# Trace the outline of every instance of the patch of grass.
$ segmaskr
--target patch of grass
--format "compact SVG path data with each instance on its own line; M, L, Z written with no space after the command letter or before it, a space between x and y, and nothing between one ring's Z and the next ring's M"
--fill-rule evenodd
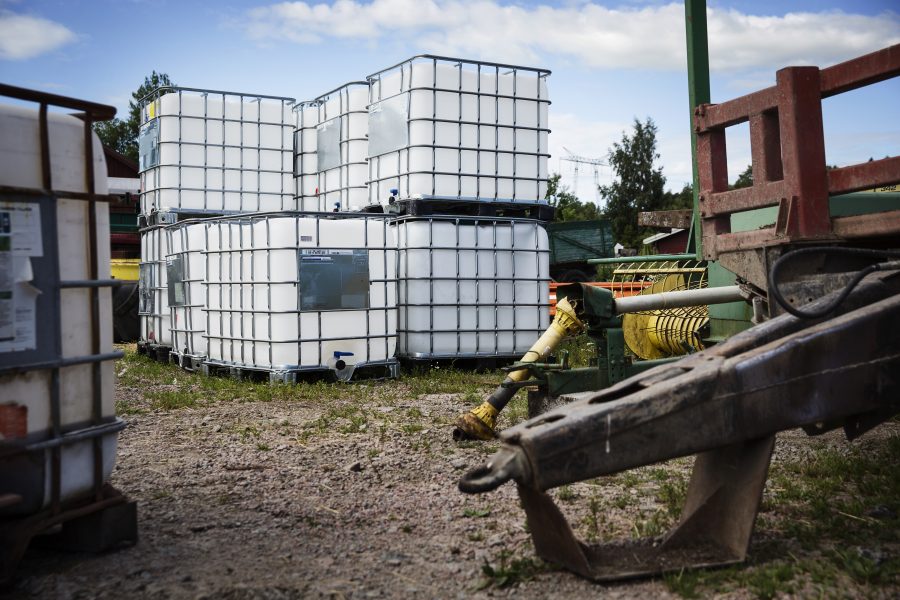
M701 574L698 570L687 570L683 569L676 573L673 572L667 573L663 576L663 580L668 589L672 592L686 599L693 599L700 598L701 594L699 589Z
M616 478L622 486L627 489L636 487L641 481L639 477L632 471L628 471L623 473Z
M423 395L438 394L461 394L465 397L470 394L477 395L482 395L497 385L503 379L503 373L498 371L478 373L436 366L432 368L424 367L418 368L403 376L402 380L409 388L412 395L418 397Z
M562 342L554 353L558 360L562 360L562 351L568 351L569 355L569 363L570 367L585 367L593 364L596 358L596 347L595 343L587 334L582 334L575 337L566 339Z
M528 557L513 557L509 551L503 549L495 559L495 565L486 560L482 566L482 573L485 577L475 590L484 590L489 587L507 588L532 579L537 574L548 569L547 565L539 559Z
M465 393L463 397L463 402L469 405L476 406L480 405L484 400L484 395L471 391L470 391Z
M584 522L588 529L587 534L588 539L592 541L599 539L600 535L600 517L602 509L602 501L596 496L592 496L589 502L589 514L585 517Z
M569 485L561 485L557 490L557 498L561 501L565 502L569 502L575 499L576 495L571 486Z
M527 397L525 391L519 390L513 398L505 408L501 415L504 422L504 427L508 427L524 421L528 418L528 410Z
M138 415L147 414L148 410L136 402L127 400L117 400L115 404L115 410L118 415Z
M659 536L667 530L674 520L667 517L666 513L662 511L655 511L647 518L639 517L635 518L632 524L632 538L637 539Z
M257 442L256 446L257 450L262 451L267 451L271 450L271 448L268 444L260 442Z
M177 390L148 391L143 395L149 401L152 408L158 410L171 410L191 407L195 407L199 404L197 395L188 390L176 389Z
M688 480L677 475L671 475L670 478L662 483L657 494L657 501L663 505L663 510L671 519L675 520L681 513L687 494Z
M485 518L491 514L491 508L476 509L470 508L465 508L463 511L463 515L467 517L476 518Z
M695 571L665 576L665 583L671 591L688 599L744 589L754 597L764 599L795 594L831 597L838 588L842 596L879 596L900 584L900 558L897 554L900 528L900 484L896 465L900 463L900 436L895 435L872 443L823 449L797 459L773 462L763 505L765 513L758 519L750 563L732 568L709 571ZM668 490L664 482L657 497L665 507L673 505L682 492L678 486ZM878 518L869 515L877 507Z

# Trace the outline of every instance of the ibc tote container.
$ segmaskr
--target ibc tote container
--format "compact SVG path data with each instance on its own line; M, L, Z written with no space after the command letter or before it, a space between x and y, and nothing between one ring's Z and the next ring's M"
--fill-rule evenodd
M206 355L206 291L205 280L206 274L207 224L206 220L188 220L166 227L165 231L168 241L169 254L166 259L166 294L170 311L172 347L171 354L177 356L179 365L193 370Z
M77 503L86 514L109 496L101 490L114 465L118 432L125 424L115 416L113 360L122 354L113 350L108 205L95 196L107 194L107 173L102 146L86 124L73 116L2 104L0 108L0 187L0 279L0 499L0 516L28 515L50 506L59 523L66 519L67 502ZM114 108L2 86L4 94L65 106L96 115L102 108L109 119ZM11 537L8 546L0 545L0 580L17 561L14 545L23 539ZM40 531L45 522L34 520L26 532L28 536ZM42 148L48 152L42 163ZM46 117L46 129L39 124Z
M294 156L293 171L295 183L295 196L297 208L302 211L322 211L318 194L317 130L319 109L316 101L297 102L293 107L295 127L293 144Z
M141 184L140 211L145 215L160 212L210 213L290 210L295 208L292 164L293 99L278 97L165 86L154 91L141 101L141 127L139 136Z
M139 265L139 300L138 311L140 323L140 331L139 344L144 345L171 347L172 343L171 326L171 317L168 300L168 287L166 259L169 253L169 239L163 226L153 226L140 231L141 245L141 261Z
M398 356L411 359L443 359L477 357L520 358L548 326L549 260L548 236L540 222L535 220L476 217L433 216L429 217L401 217L393 223L398 250Z
M368 204L367 180L368 176L367 158L368 146L368 82L351 82L318 98L318 124L316 128L319 211L350 211L362 209Z
M532 203L546 202L548 167L548 70L424 55L414 58L369 76L369 204L386 204L396 188L398 199L425 198Z
M396 321L396 249L385 217L330 213L294 213L226 217L209 221L206 277L208 364L266 371L288 380L298 371L332 371L340 379L348 379L357 367L382 365L395 375Z

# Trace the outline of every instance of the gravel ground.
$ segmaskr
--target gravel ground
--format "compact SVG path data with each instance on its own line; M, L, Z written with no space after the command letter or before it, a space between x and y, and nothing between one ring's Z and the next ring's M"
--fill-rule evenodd
M460 412L472 407L460 394L372 395L363 424L337 417L328 428L312 428L342 401L218 402L205 406L161 411L148 408L140 390L118 386L118 399L147 409L127 416L112 484L138 501L140 539L137 545L105 554L63 554L33 547L23 561L16 584L8 593L14 598L676 598L662 580L600 586L536 562L514 486L476 497L459 494L455 483L466 468L480 464L495 445L457 444L451 440L450 422ZM598 525L589 499L630 493L627 488L653 487L652 476L637 485L618 476L605 486L580 482L565 490L562 505L581 536L599 532L628 535L635 516L657 509L653 494L630 490L640 499L628 509L603 511ZM483 564L499 567L503 557L537 567L508 587L483 586ZM799 433L782 434L775 459L841 443L839 434L810 438ZM689 471L690 461L675 461L666 468L673 480L683 481ZM897 435L896 421L881 427L875 436ZM750 597L739 589L730 597Z

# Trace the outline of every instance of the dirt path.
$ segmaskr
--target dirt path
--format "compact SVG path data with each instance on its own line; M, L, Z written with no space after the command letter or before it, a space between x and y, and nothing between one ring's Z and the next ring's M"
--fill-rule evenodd
M119 399L138 407L121 437L113 484L139 502L139 544L100 556L29 550L11 597L34 598L465 598L476 597L557 598L606 597L619 598L676 597L662 580L601 587L536 561L514 487L508 485L491 494L474 497L457 492L456 483L463 470L479 464L496 445L458 445L449 439L452 418L472 405L459 394L424 394L413 398L406 387L396 383L397 394L363 394L367 399L313 401L223 402L174 410L150 409L141 390L119 385ZM650 469L637 479L615 478L606 486L579 482L563 491L564 507L581 535L628 534L635 517L660 508L653 491L667 478L683 482L690 464L683 459L662 470ZM789 433L779 441L779 454L793 455L812 445L834 445L838 436L808 437ZM478 588L492 581L482 573L485 563L501 575L508 571L512 586ZM365 408L354 413L353 403Z

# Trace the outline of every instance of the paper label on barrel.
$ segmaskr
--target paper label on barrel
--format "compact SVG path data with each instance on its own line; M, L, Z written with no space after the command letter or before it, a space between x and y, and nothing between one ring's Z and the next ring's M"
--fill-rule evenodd
M33 277L31 257L43 257L43 247L39 204L33 203L5 201L0 203L0 353L36 349L36 299L40 292L31 284Z

